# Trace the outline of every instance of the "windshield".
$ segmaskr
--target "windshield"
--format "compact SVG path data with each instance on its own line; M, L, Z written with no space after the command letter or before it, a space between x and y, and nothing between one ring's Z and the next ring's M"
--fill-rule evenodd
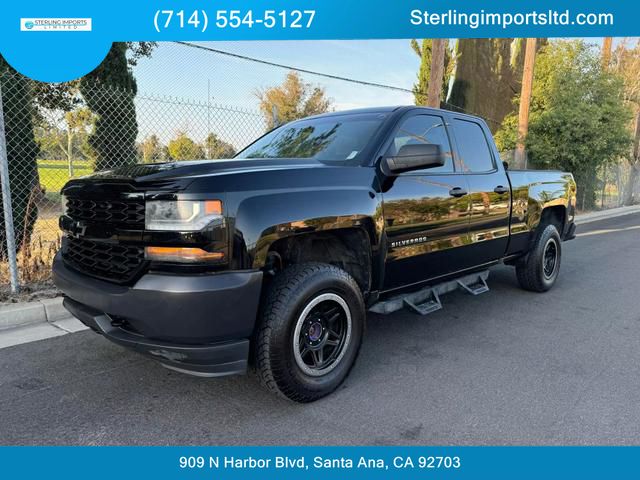
M387 115L379 113L374 114L368 113L329 116L296 121L278 128L259 139L238 154L235 158L311 158L322 161L354 161L369 143L378 128Z

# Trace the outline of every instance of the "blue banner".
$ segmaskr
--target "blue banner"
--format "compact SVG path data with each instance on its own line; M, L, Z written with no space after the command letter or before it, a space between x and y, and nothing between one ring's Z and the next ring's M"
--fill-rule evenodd
M120 0L105 2L54 2L35 0L27 2L11 2L4 5L0 22L1 36L0 51L15 68L28 76L44 81L64 81L79 77L95 68L104 57L113 41L191 40L272 40L417 38L546 37L634 36L639 33L640 4L636 2L603 2L599 0L568 1L546 0L507 1L465 0L432 0L428 2L417 0L325 0L321 2L309 0L232 1L226 0L211 2L200 0L127 2Z
M637 447L370 447L80 447L0 447L1 474L3 478L38 479L62 478L70 480L91 478L95 480L131 478L160 480L199 479L233 480L270 479L287 480L292 479L358 480L395 479L393 480L434 478L449 479L536 479L604 479L637 478L636 462L640 451Z

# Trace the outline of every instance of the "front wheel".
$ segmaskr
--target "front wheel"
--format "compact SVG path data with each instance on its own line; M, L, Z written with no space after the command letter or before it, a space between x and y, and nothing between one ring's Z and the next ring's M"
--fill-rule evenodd
M359 287L349 274L335 266L319 263L307 263L288 267L278 275L268 289L264 299L255 345L256 368L261 381L267 388L292 400L300 402L311 402L331 393L344 381L355 361L361 345L365 322L365 307Z
M556 282L559 272L561 260L561 240L557 228L552 224L544 226L540 226L541 230L527 256L516 264L516 272L518 281L521 287L527 290L538 292L544 292L550 289Z

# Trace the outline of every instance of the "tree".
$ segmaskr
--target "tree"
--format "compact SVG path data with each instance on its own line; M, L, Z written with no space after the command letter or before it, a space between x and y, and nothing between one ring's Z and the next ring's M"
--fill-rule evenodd
M130 66L136 66L141 58L151 57L153 51L157 46L157 42L126 42L127 56L127 61Z
M205 144L206 156L209 159L221 159L230 158L235 156L236 152L235 148L229 143L222 140L214 133L210 133L205 140Z
M427 105L429 83L432 59L432 51L433 39L423 39L420 44L416 39L412 39L410 44L412 49L420 59L420 64L417 76L417 80L413 87L414 103L417 105ZM453 69L454 62L452 61L452 57L449 47L445 48L444 73L444 80L442 86L442 98L446 98L447 91L449 82Z
M269 130L278 125L307 116L326 112L331 109L332 101L327 96L324 88L304 82L298 72L292 71L286 75L284 82L280 85L263 90L258 90L255 95L259 100L259 105ZM274 123L274 110L276 115L276 120Z
M429 84L427 98L427 106L432 107L439 108L441 103L442 92L444 84L443 81L445 65L446 44L444 39L434 39L432 42L432 58Z
M35 130L37 142L40 148L40 154L41 158L53 159L66 158L68 165L68 172L70 177L74 177L73 159L93 159L93 152L88 143L88 138L94 119L90 111L86 108L80 108L55 116L59 119L52 121L41 116ZM66 125L64 129L57 126L63 123L63 118ZM55 113L60 114L57 110Z
M514 99L520 91L523 72L525 39L501 38L492 39L460 39L456 42L455 53L455 64L451 91L447 100L453 111L458 110L478 115L487 120L491 130L495 133L505 116L514 111ZM538 39L538 47L546 43L547 39Z
M9 175L16 245L18 249L29 243L38 212L37 203L41 194L36 161L39 149L35 139L32 115L33 103L32 81L18 73L0 56L0 80L3 105ZM3 209L0 203L0 256L5 256L7 252Z
M33 81L33 94L35 103L40 109L59 110L67 112L72 110L82 103L82 99L79 95L79 79L74 81L62 83L50 83ZM38 110L36 114L40 113Z
M629 112L623 101L623 84L619 76L603 70L598 53L581 41L553 41L541 49L536 60L531 102L531 109L526 147L532 164L539 168L557 168L574 173L578 186L578 207L584 209L593 208L595 204L596 170L603 165L616 160L629 151L630 135L628 130ZM502 127L495 137L500 150L514 149L517 138L517 115L513 113L506 117Z
M157 135L153 134L143 140L140 146L140 151L143 163L150 163L159 161L164 159L164 149Z
M65 118L67 125L67 129L66 133L67 141L66 147L62 144L60 145L62 149L66 154L68 162L68 170L70 178L74 176L73 161L73 146L74 136L86 137L93 123L94 118L91 112L86 108L80 108L66 113Z
M602 66L604 69L608 69L610 64L611 59L612 47L612 37L604 37L603 41L601 57L602 61Z
M524 67L523 68L522 86L519 101L518 126L518 135L514 159L517 165L526 167L527 162L525 148L525 143L528 130L530 103L532 90L536 49L536 38L527 38L526 43Z
M176 137L168 143L168 152L171 158L178 161L183 160L189 160L202 159L205 157L203 148L186 135L184 132L180 132Z
M130 66L135 65L140 57L149 56L155 44L153 42L137 43L115 42L101 64L94 70L81 79L79 87L88 108L96 115L95 128L88 140L96 155L96 170L136 163L136 139L138 132L134 100L137 90L137 85ZM131 55L127 57L127 50L131 50Z
M73 80L73 81L61 83L33 82L33 94L37 107L53 110L60 110L67 112L72 110L82 104L82 99L78 94L79 92L80 80ZM126 48L127 62L129 66L135 66L141 58L150 57L158 42L126 42Z
M624 100L634 113L631 128L634 138L633 143L626 157L629 165L629 173L624 190L624 196L622 202L625 205L631 205L634 201L634 191L640 175L640 39L633 44L629 45L627 41L620 42L613 53L612 70L622 77L624 84Z

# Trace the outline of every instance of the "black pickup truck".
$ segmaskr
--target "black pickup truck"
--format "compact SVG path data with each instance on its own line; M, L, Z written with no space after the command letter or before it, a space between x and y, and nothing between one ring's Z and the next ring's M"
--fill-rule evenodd
M485 122L476 117L421 107L392 107L331 113L295 121L268 132L232 159L127 166L71 181L63 188L63 212L59 225L66 234L53 266L54 283L66 294L64 305L76 317L109 340L149 356L177 371L205 377L244 373L251 364L266 387L296 401L310 402L337 389L354 365L364 335L366 310L385 313L405 307L423 315L439 308L439 295L459 286L472 293L486 291L486 268L501 262L515 266L518 282L526 289L543 293L555 284L561 262L561 241L574 238L576 185L570 173L547 171L506 171Z

